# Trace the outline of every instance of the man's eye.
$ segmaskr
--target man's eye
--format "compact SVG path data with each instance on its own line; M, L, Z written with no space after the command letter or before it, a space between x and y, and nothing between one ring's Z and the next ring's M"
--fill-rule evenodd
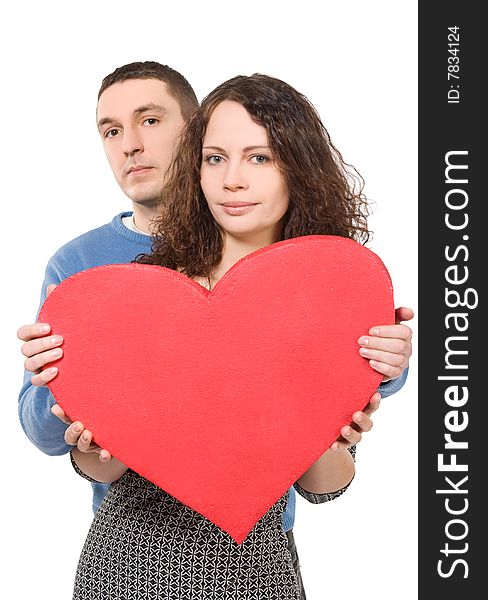
M157 123L158 123L158 119L154 118L146 118L143 122L144 124L153 125Z
M107 138L111 138L115 137L118 133L118 130L116 129L110 129L105 133L105 137Z

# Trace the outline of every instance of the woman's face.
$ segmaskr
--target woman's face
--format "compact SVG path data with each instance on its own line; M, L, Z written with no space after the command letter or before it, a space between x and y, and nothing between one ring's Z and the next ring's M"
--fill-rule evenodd
M217 222L228 235L241 239L251 241L257 238L267 243L271 243L280 239L283 218L288 208L289 202L288 190L269 147L266 130L255 122L241 104L233 101L223 101L216 107L211 115L203 142L201 176L201 186L211 212Z

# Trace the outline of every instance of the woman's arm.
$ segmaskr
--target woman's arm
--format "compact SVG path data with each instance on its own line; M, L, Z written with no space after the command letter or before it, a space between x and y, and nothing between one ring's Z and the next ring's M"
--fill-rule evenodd
M68 444L74 445L71 455L75 468L92 480L102 483L110 483L119 479L127 471L128 467L114 457L106 450L93 443L93 437L91 432L85 429L82 423L76 421L69 426L65 434L65 439Z
M341 437L298 479L297 484L303 491L318 495L329 494L345 490L352 480L355 473L354 456L355 452L350 451L351 447L360 442L363 434L371 429L373 424L371 414L379 408L381 397L376 391L371 398L370 402L364 410L354 413L352 425L345 425L341 430Z
M361 439L361 433L371 430L372 424L370 416L379 406L380 395L376 393L364 411L355 413L351 426L342 427L341 438L332 445L297 481L298 486L304 491L319 495L342 491L348 486L355 474L354 460L347 448L358 443ZM412 353L412 330L401 322L411 320L415 314L410 308L400 307L395 310L395 325L389 326L379 326L371 329L368 336L363 336L358 340L361 346L359 351L362 356L369 359L371 367L383 374L383 381L390 381L394 378L403 377L400 388L403 384L405 370L408 366L410 357Z
M355 471L354 461L351 453L346 450L333 450L329 449L299 478L297 482L302 489L314 494L329 494L345 488L351 481L354 477Z
M79 469L92 480L102 483L110 483L119 479L127 471L128 467L122 463L117 459L113 457L107 462L102 462L97 453L82 453L78 448L74 448L71 453L73 459Z

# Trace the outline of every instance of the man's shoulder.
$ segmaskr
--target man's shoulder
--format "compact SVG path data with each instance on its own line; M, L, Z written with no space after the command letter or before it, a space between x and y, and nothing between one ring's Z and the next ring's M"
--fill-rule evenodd
M51 258L48 266L54 269L62 279L82 270L97 266L101 266L106 264L131 262L140 253L150 251L150 237L135 234L126 228L122 221L123 217L130 215L130 211L116 215L110 222L88 231L76 237L59 248Z
M54 256L84 247L87 245L91 245L98 242L98 240L103 240L108 237L111 238L117 236L117 229L116 224L118 220L122 224L122 218L132 213L122 213L117 215L110 221L100 226L85 232L74 238L66 243L57 250Z

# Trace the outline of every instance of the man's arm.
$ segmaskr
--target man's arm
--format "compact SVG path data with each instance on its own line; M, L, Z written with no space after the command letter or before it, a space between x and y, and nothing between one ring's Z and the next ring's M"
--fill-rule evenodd
M26 360L26 369L24 375L24 381L18 399L18 413L21 426L28 439L39 449L47 455L60 455L68 453L72 448L63 440L67 425L50 411L55 402L55 398L44 384L55 375L43 371L41 376L39 370L41 365L37 362L39 359L28 359L35 353L35 349L41 348L45 355L37 354L47 362L50 362L50 355L59 345L59 341L54 340L49 331L40 331L40 324L21 327L18 332L18 336L24 343L22 347ZM52 260L47 264L45 279L42 287L40 307L42 305L49 291L64 278ZM33 377L37 386L31 382Z
M399 377L391 380L382 382L379 387L378 391L383 399L397 392L402 388L405 383L408 376L409 367L407 366Z
M51 413L51 407L55 404L55 400L47 386L40 387L32 385L31 380L32 372L25 371L24 384L19 395L19 402L18 411L20 423L28 439L39 449L46 454L54 456L65 454L72 448L65 443L64 436L67 425Z

